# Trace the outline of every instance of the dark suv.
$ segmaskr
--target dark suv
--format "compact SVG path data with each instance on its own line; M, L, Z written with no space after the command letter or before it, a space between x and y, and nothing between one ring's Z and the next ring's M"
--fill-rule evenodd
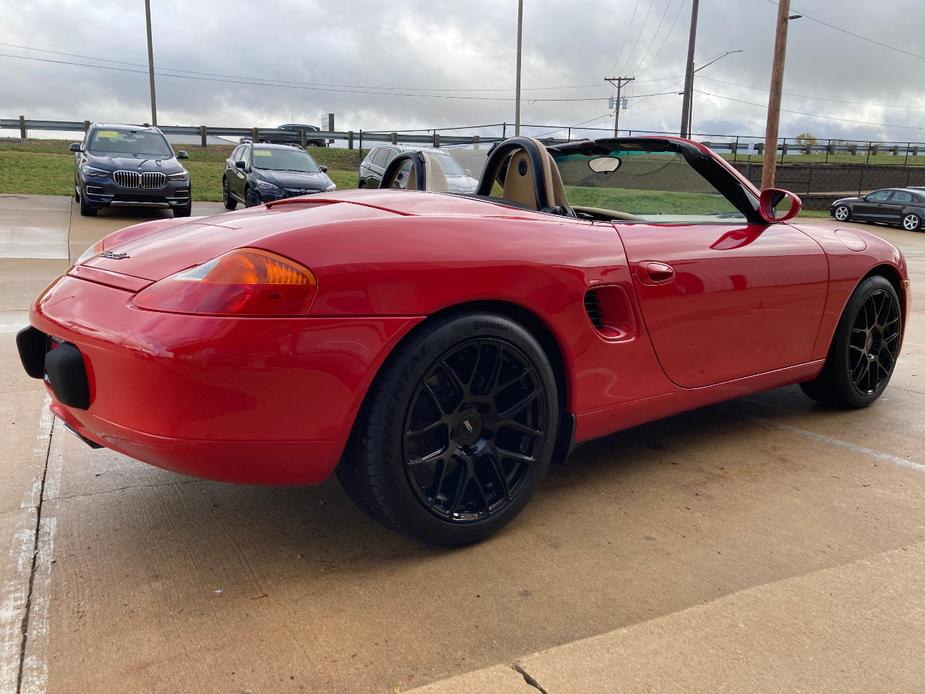
M222 181L224 206L232 211L240 201L249 207L273 200L320 192L336 191L336 186L326 174L326 167L319 167L313 158L299 146L245 143L236 147L226 162Z
M259 142L264 142L274 144L296 144L301 145L302 141L302 137L301 132L304 130L306 138L305 142L306 146L325 147L326 143L325 139L319 137L315 137L314 133L321 132L318 126L303 124L284 124L276 127L275 130L283 132L269 133L260 133L259 138ZM243 143L252 141L250 137L242 137L239 142Z
M398 154L404 152L425 152L437 158L443 169L446 176L448 192L466 194L474 193L478 185L478 181L470 175L469 171L463 169L455 159L444 150L438 149L426 149L397 145L380 145L371 149L360 165L358 188L378 188L385 169L389 162Z
M75 200L79 201L81 215L94 216L100 208L110 206L170 207L176 217L190 216L191 211L191 195L189 174L177 160L189 158L183 149L175 153L160 130L153 127L93 124L89 128L82 143L71 143L70 150L75 152L74 185Z

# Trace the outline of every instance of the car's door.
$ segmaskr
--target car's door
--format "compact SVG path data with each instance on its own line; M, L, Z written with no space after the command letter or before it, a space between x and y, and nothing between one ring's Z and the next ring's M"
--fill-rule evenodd
M625 250L646 331L665 374L680 387L697 388L810 362L825 306L828 284L828 260L820 244L796 227L786 223L770 224L760 221L755 195L731 167L696 146L651 138L623 139L608 152L600 145L589 145L584 153L554 155L571 205L580 216L583 208L592 216L610 210Z
M901 224L903 211L914 199L911 191L903 190L893 190L891 196L887 202L883 204L883 221L893 224Z
M647 330L665 374L677 385L687 388L705 386L810 361L827 294L828 262L819 244L792 225L616 223L623 240Z
M887 214L884 206L890 198L892 191L888 189L884 189L874 191L863 197L855 204L851 215L856 218L861 218L872 221L882 221Z
M249 153L253 146L246 144L242 146L237 154L238 158L235 162L233 169L233 173L231 189L236 196L242 200L244 199L244 191L246 180L246 170L248 167ZM239 161L244 163L244 168L240 168L237 164Z

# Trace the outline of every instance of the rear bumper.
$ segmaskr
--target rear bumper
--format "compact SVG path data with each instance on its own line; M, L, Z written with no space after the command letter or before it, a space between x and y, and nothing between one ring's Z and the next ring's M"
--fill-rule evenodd
M34 304L29 319L35 329L80 351L88 395L85 409L60 393L54 373L42 374L52 395L52 411L83 438L137 459L178 472L216 480L261 484L301 484L323 482L337 466L362 400L376 372L397 341L422 319L414 317L261 319L179 315L140 310L131 305L132 293L65 275L52 285ZM23 355L23 362L35 376L40 357Z

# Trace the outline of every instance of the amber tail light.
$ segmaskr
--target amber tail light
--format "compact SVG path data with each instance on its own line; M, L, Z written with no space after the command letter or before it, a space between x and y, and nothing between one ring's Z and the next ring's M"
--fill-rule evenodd
M232 251L204 264L187 269L156 282L139 293L133 301L134 306L142 309L175 313L248 316L299 316L308 312L317 290L317 280L309 269L285 257L261 249L244 248Z

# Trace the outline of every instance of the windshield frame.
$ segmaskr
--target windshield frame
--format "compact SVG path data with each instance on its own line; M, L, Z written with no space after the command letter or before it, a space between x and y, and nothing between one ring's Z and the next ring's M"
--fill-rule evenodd
M613 156L623 151L679 154L689 166L721 195L750 223L766 223L759 213L759 200L756 190L734 169L711 152L692 142L678 139L647 137L634 138L610 138L582 141L547 147L556 163L566 156L578 153L584 156ZM661 220L654 218L623 219L625 212L617 210L607 210L615 213L614 220L623 223L669 224L694 224L699 223L742 224L742 219L725 219L718 217L702 221Z
M119 155L125 157L172 158L176 156L172 147L162 133L142 128L132 129L121 127L101 127L93 130L87 142L86 151L97 156L106 156ZM167 151L161 152L141 152L137 151L127 152L105 149L100 147L100 139L104 141L110 138L99 138L98 134L102 132L115 132L123 134L141 134L152 137L162 142Z
M263 171L269 171L283 173L290 173L317 174L323 172L312 156L300 148L299 149L288 147L273 147L254 145L251 149L251 168ZM302 155L314 168L314 170L308 170L281 168L269 168L258 165L258 160L263 158L271 159L274 157L262 157L255 154L259 151L264 151L285 153L285 155L293 154L297 156Z

